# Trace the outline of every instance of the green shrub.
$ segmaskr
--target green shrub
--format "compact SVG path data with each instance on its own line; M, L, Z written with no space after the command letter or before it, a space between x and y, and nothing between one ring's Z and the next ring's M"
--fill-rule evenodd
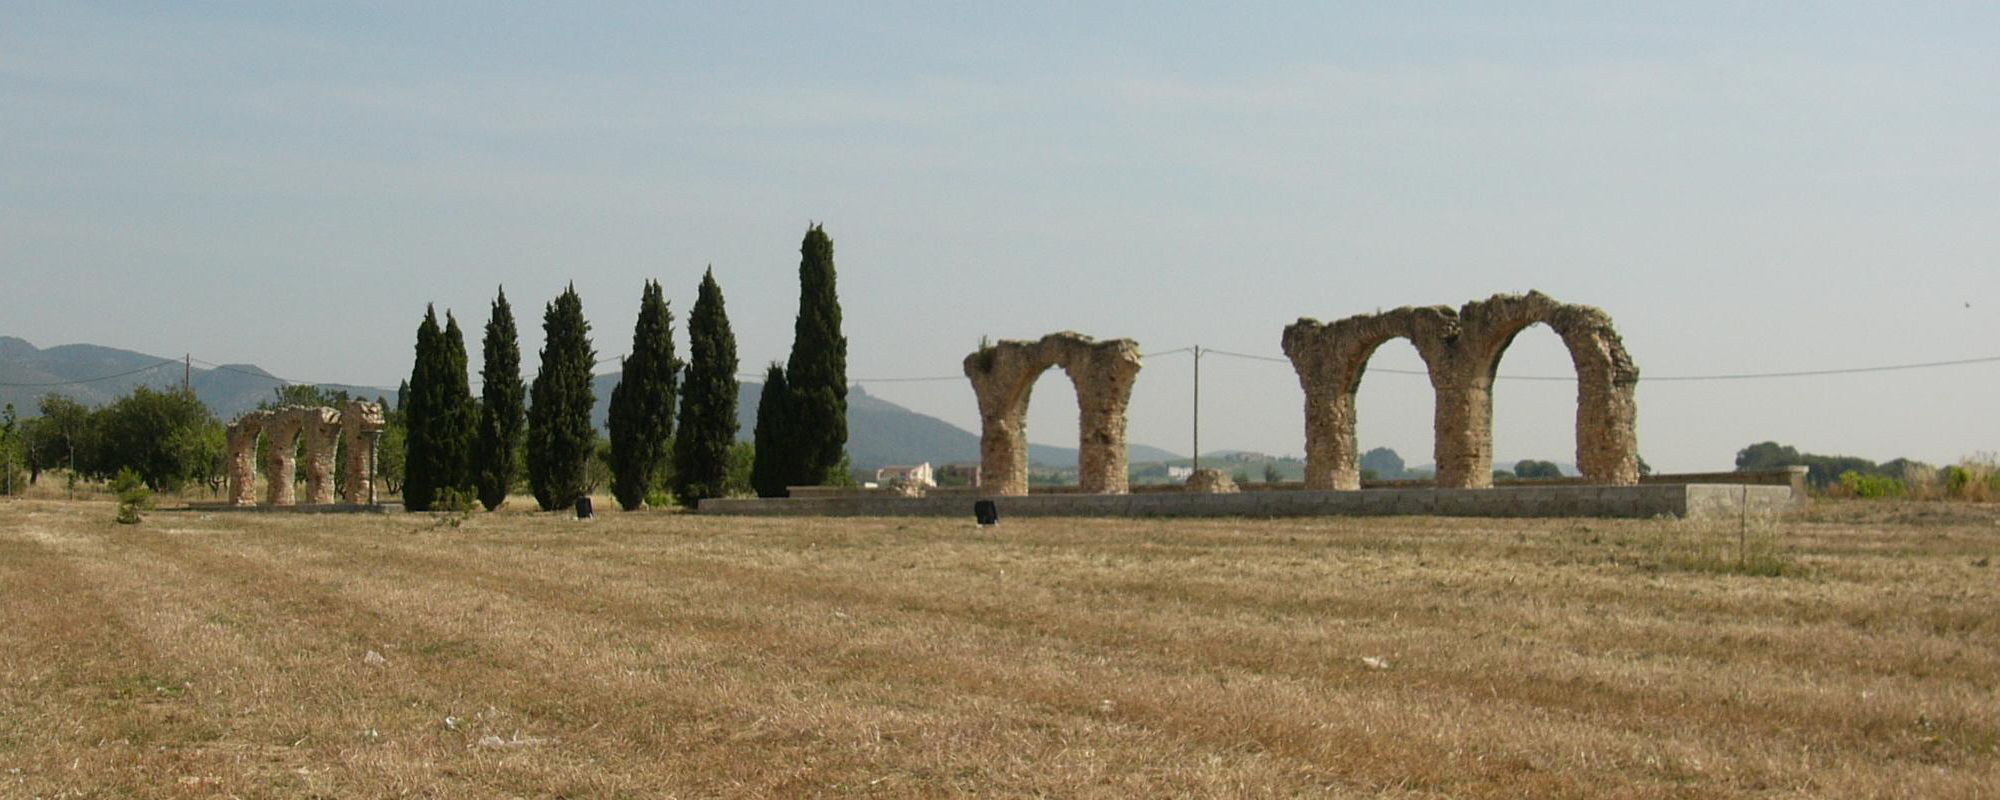
M1944 479L1947 496L1954 499L1978 502L1990 501L2000 496L2000 465L1996 465L1993 454L1983 454L1962 460L1960 464L1946 468Z
M428 510L462 514L471 513L477 500L475 493L458 487L443 487L437 489Z
M656 509L663 509L677 504L672 494L664 489L655 488L646 493L644 500L644 507Z
M117 515L114 520L121 524L137 524L141 519L140 511L152 507L152 493L138 472L129 467L120 470L112 482L111 487L116 495L119 503Z
M140 508L150 508L152 504L152 493L139 473L128 466L120 470L110 485L121 504L133 505Z
M1908 487L1904 480L1883 475L1865 474L1852 470L1840 473L1839 483L1844 493L1854 497L1869 499L1901 498L1908 495Z

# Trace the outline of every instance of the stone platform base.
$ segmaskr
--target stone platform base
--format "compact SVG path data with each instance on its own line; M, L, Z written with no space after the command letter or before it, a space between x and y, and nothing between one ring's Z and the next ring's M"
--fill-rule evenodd
M350 504L344 503L324 504L270 505L234 505L226 503L194 503L182 508L161 508L160 511L299 513L384 513L403 510L401 504Z
M1224 494L1031 495L993 498L1002 518L1044 516L1067 517L1287 517L1361 515L1416 515L1513 517L1734 518L1742 514L1771 515L1794 507L1789 486L1706 484L1651 484L1632 486L1542 486L1471 489L1408 488L1347 491L1279 491ZM865 496L767 499L703 499L697 511L705 514L803 516L971 516L976 495L946 495L915 498Z

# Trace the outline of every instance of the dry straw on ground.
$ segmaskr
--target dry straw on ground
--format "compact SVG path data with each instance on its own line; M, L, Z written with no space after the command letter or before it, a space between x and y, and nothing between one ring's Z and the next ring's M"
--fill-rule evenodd
M153 513L139 526L114 526L109 503L0 502L0 796L542 797L877 796L1390 796L1394 797L1977 796L2000 787L2000 513L1968 505L1845 506L1750 529L1656 521L1310 520L1010 520L984 531L967 520L718 519L663 513L602 515L594 522L527 514L474 515L455 528L426 517Z

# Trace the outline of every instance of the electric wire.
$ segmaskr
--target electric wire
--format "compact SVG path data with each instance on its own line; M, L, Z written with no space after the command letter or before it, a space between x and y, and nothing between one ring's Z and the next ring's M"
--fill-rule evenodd
M45 388L87 384L129 376L171 365L181 365L182 361L174 360L163 360L154 364L118 373L84 379L50 382L0 382L0 387L19 388Z
M1785 371L1649 376L1641 375L1641 382L1686 382L1754 380L1873 373L2000 363L2000 355L1950 360L1856 367ZM95 377L51 382L0 382L0 388L53 388L102 382L181 364L179 360L166 359L143 367ZM328 385L324 382L301 381L190 357L191 362L213 369L294 385ZM965 380L963 375L936 375L932 376L899 376L851 378L850 383L915 383ZM1201 348L1200 355L1216 355L1246 360L1290 365L1290 359L1217 349ZM1501 375L1494 376L1499 380L1564 382L1577 380L1574 375ZM1384 367L1368 367L1369 372L1423 376L1427 371ZM1196 345L1145 354L1141 357L1150 358L1194 353ZM594 367L622 360L623 355L596 360ZM764 375L752 373L738 373L738 379L760 379Z
M1640 382L1678 382L1744 380L1854 374L1934 368L2000 362L2000 356L1875 366L1789 371L1652 376L1640 375ZM1204 355L1213 354L1266 362L1289 364L1289 359L1219 350L1202 349ZM1576 381L1575 375L1548 376L1510 375L1495 375L1496 379L1526 381ZM1374 367L1369 367L1366 371L1411 375L1427 375L1427 371Z

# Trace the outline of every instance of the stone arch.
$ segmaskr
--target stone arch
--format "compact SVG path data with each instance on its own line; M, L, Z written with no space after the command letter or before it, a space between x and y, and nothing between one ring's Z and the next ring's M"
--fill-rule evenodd
M374 452L380 433L385 427L385 420L381 404L367 401L349 400L340 412L340 433L346 443L346 481L342 497L346 503L368 503L372 497L374 462Z
M1395 337L1409 338L1425 362L1434 392L1434 450L1437 485L1454 489L1491 486L1492 384L1500 357L1519 331L1538 322L1555 329L1569 350L1578 375L1577 461L1587 481L1628 486L1637 482L1636 401L1637 370L1605 312L1589 306L1564 304L1536 291L1524 295L1498 295L1454 309L1442 306L1410 307L1323 323L1305 317L1285 329L1282 341L1306 396L1307 488L1354 489L1359 487L1354 395L1368 359L1383 342Z
M973 385L982 417L981 447L983 494L1007 496L1028 494L1026 415L1032 387L1041 374L1053 366L1062 366L1076 390L1079 412L1079 485L1085 493L1120 494L1129 491L1126 415L1133 383L1142 365L1137 343L1129 339L1099 341L1067 330L1034 341L1004 340L968 355L962 367Z
M1459 469L1469 478L1485 477L1485 482L1469 485L1489 485L1492 466L1492 385L1502 356L1522 330L1539 322L1556 331L1569 353L1577 377L1576 461L1587 482L1630 486L1638 481L1636 430L1636 388L1640 374L1606 312L1590 306L1563 303L1534 290L1525 295L1502 294L1467 304L1459 311L1460 329L1455 387L1468 429L1484 434L1467 440L1468 447L1456 455Z
M261 436L265 444L263 471L267 482L264 505L291 505L298 501L294 487L297 445L303 440L307 483L305 503L319 505L334 503L337 452L343 440L347 445L346 473L349 479L341 497L348 503L366 502L373 479L372 455L376 437L385 425L380 403L350 400L341 408L294 406L248 412L227 427L229 504L250 505L255 502L256 447Z
M1305 397L1307 467L1304 479L1307 489L1359 489L1360 476L1356 434L1356 395L1368 361L1382 344L1399 337L1410 341L1424 360L1435 387L1441 364L1450 357L1446 343L1456 334L1455 311L1445 306L1402 307L1391 311L1351 317L1327 324L1304 318L1285 328L1282 341L1284 350L1292 362ZM1442 449L1442 436L1438 436L1433 449Z

